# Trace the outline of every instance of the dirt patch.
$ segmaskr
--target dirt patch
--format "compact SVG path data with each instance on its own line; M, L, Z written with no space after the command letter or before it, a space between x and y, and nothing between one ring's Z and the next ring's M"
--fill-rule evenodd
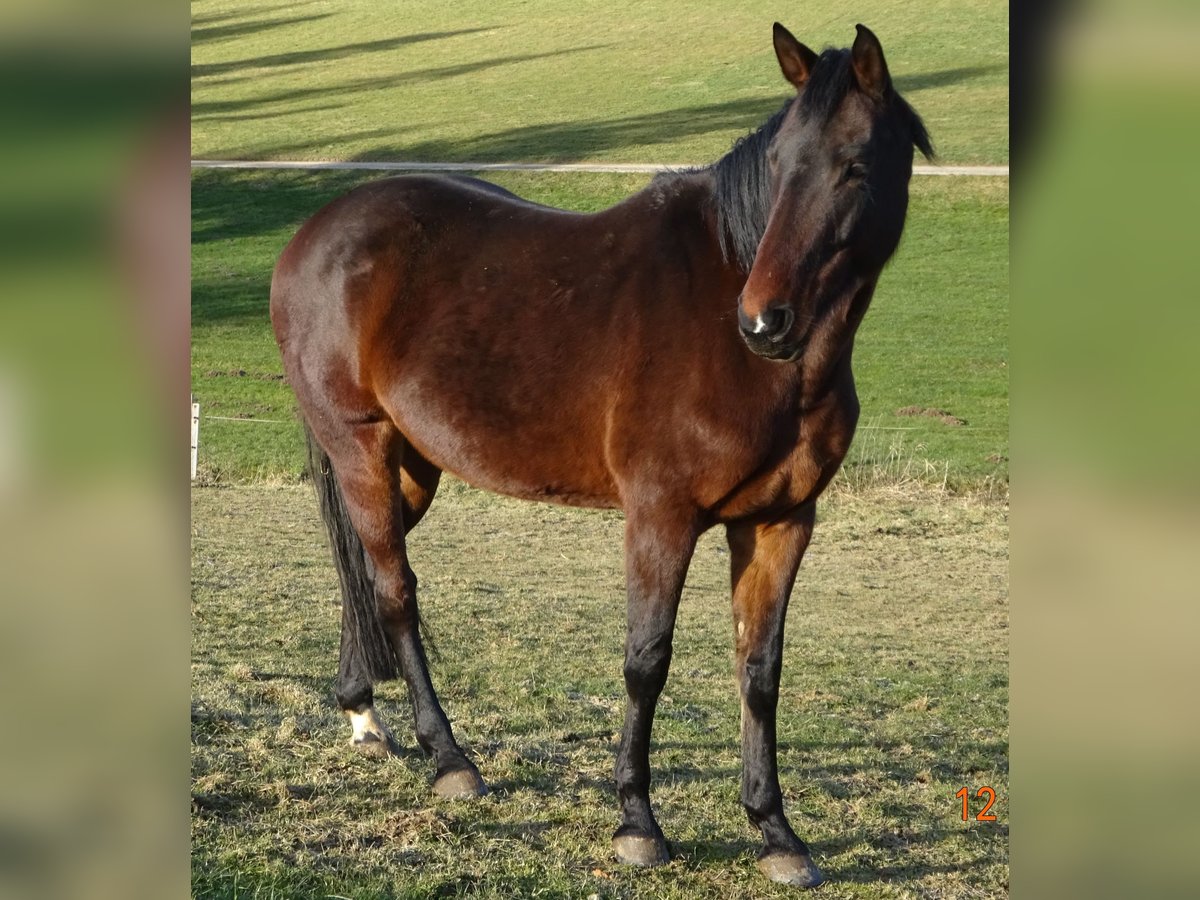
M967 425L966 421L952 414L946 410L916 406L908 406L896 410L896 416L916 416L936 419L947 425L956 426Z

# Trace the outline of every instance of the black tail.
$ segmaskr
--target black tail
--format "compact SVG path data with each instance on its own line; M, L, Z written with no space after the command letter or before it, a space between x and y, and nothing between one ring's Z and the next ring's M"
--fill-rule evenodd
M377 612L372 564L348 516L342 493L328 456L317 442L306 424L309 473L315 487L322 517L327 527L335 566L341 583L343 602L344 626L350 629L353 642L372 682L396 679L399 674L399 665L391 644L384 631Z

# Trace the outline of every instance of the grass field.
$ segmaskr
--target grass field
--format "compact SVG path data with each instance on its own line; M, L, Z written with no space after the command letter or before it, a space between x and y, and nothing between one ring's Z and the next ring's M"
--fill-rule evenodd
M778 107L788 89L779 74L771 43L770 23L778 18L813 49L851 44L856 21L869 25L880 37L897 85L923 114L947 162L1000 163L1007 161L1008 6L998 0L927 0L919 5L867 0L848 6L835 0L818 0L790 5L754 0L734 4L715 0L669 3L638 0L492 0L487 4L423 3L381 4L367 0L318 0L250 6L225 0L197 0L192 4L193 152L194 158L610 161L707 162Z
M717 531L706 535L696 552L680 613L672 674L656 717L652 793L675 859L660 871L628 871L612 865L608 840L617 820L611 772L624 695L620 674L623 613L620 516L498 500L451 481L409 543L426 617L442 653L432 672L457 733L493 790L477 803L435 801L429 789L431 766L415 751L402 686L385 684L378 695L407 752L384 764L357 756L330 698L337 648L337 589L310 491L303 487L207 486L193 496L193 889L196 897L383 897L764 898L796 895L766 882L753 865L758 842L739 805L738 702L733 681L727 552ZM780 708L780 777L793 823L812 845L829 878L821 897L998 897L1007 895L1007 518L1004 506L918 491L838 491L825 503L789 612ZM956 790L985 785L997 791L997 822L962 821Z
M978 178L922 179L913 182L909 222L900 251L884 276L856 343L855 368L863 410L862 424L843 476L858 482L912 477L965 490L1007 490L1007 419L1008 181ZM302 437L267 316L270 274L276 258L298 225L324 202L368 177L360 173L245 173L198 170L193 179L193 390L206 418L201 423L200 466L206 480L296 480L302 465ZM579 210L595 210L611 204L644 185L648 176L493 173L495 181L532 199Z

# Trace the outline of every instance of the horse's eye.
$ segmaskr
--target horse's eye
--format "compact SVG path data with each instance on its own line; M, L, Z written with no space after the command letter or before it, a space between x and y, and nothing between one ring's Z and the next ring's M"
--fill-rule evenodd
M843 181L850 181L861 180L865 178L867 173L867 168L862 162L856 161L852 161L847 164L843 177Z

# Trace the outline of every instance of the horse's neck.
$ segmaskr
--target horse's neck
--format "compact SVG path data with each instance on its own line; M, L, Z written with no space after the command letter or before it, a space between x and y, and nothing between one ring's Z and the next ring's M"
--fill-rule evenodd
M736 301L748 277L734 260L726 260L718 234L719 223L714 211L713 180L710 171L700 170L657 179L635 197L658 215L663 228L672 229L676 237L683 221L704 222L693 233L702 246L694 246L695 259L703 261L706 271L696 281L707 289L689 300L699 305L713 303L716 320L736 330ZM841 396L853 390L851 355L854 335L874 287L874 280L836 301L817 325L809 347L802 359L794 363L771 363L772 394L781 406L799 411L821 405L833 395ZM738 352L751 353L737 337Z
M848 396L853 394L854 386L852 363L854 342L858 327L875 286L872 282L833 304L814 328L807 347L799 361L786 365L794 367L795 374L789 385L794 394L794 401L802 411L826 403L832 395Z

